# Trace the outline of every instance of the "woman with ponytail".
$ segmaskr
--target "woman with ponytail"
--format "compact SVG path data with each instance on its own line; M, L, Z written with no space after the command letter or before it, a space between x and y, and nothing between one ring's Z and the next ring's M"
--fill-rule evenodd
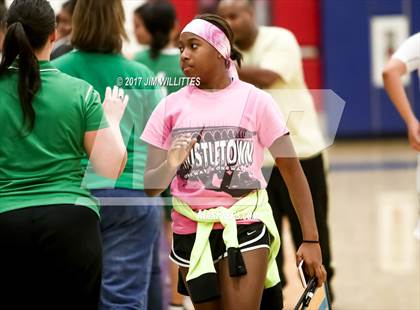
M234 61L240 66L241 54L232 47L233 37L232 30L224 19L216 15L206 14L197 17L182 30L179 42L181 68L187 77L199 79L200 85L188 85L160 102L150 118L141 137L149 145L145 179L146 193L152 196L158 195L170 184L173 197L173 243L170 257L180 268L179 292L190 296L196 309L259 309L264 287L273 287L280 281L275 259L279 249L279 236L266 191L266 183L262 171L264 149L269 149L288 186L300 220L306 243L299 248L298 255L308 263L308 274L317 277L319 286L326 280L326 273L322 263L310 191L301 167L293 149L284 119L271 96L250 84L239 80Z
M118 125L128 100L123 91L116 88L108 89L102 106L97 92L87 83L63 74L50 63L50 55L56 36L54 12L47 0L15 0L10 6L5 22L7 28L4 40L0 69L0 122L2 131L0 140L0 309L97 309L101 276L102 251L98 226L99 214L98 203L86 188L82 185L84 170L81 163L84 153L88 154L97 172L110 178L117 178L125 165L126 152Z
M147 147L139 138L150 115L161 98L160 89L148 81L152 80L153 74L147 67L134 61L126 59L121 52L124 40L127 36L124 26L125 18L122 0L85 0L77 1L72 20L72 44L76 50L57 59L53 63L61 70L70 75L84 80L93 85L103 97L107 85L117 82L130 96L130 101L120 125L128 154L127 164L122 174L116 182L95 174L88 164L86 185L101 202L101 232L103 248L103 274L99 310L115 309L134 309L138 310L149 309L160 310L162 301L159 261L159 236L161 228L161 208L157 207L155 200L144 199L143 175L147 153Z

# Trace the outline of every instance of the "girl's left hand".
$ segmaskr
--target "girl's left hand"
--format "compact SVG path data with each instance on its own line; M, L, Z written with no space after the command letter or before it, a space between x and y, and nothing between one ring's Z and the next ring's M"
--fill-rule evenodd
M320 287L326 281L327 277L327 273L324 266L322 264L322 258L321 251L320 247L318 243L302 243L297 252L296 257L296 262L298 267L301 260L305 260L303 266L305 273L311 277L315 276L317 279L317 286Z

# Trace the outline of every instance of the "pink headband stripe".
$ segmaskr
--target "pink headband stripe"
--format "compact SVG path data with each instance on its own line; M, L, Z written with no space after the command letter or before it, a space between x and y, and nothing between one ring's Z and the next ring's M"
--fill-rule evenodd
M238 78L238 74L235 65L231 59L231 46L229 40L222 30L213 24L202 19L196 18L198 19L193 19L190 23L185 26L181 33L188 32L196 35L200 37L206 41L216 49L228 62L228 68L230 77L236 79Z
M210 44L226 59L230 59L231 50L230 47L230 43L224 32L214 25L213 24L202 19L193 19L190 23L185 26L181 33L188 32L192 33L200 37L205 40Z

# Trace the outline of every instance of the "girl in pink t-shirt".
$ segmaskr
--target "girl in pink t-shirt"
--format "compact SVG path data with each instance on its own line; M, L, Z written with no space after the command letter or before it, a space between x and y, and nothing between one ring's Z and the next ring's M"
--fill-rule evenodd
M265 148L269 148L287 184L299 218L305 240L297 252L298 261L305 259L307 274L317 277L319 286L325 281L326 275L322 262L310 191L297 158L291 155L293 151L284 119L271 96L238 78L233 60L237 60L240 66L241 54L232 47L232 31L223 19L215 15L200 15L185 27L180 36L181 67L185 75L191 79L191 84L163 99L153 113L141 137L150 146L145 174L145 192L152 197L158 195L170 184L172 195L198 213L202 210L221 206L228 209L242 198L266 187L266 182L262 173L263 154ZM236 220L239 246L247 273L233 276L229 272L229 262L222 236L224 227L219 223L215 224L209 238L212 255L217 273L216 277L207 274L192 281L185 281L189 266L190 256L196 237L197 223L174 210L172 214L174 235L171 259L180 266L181 293L190 294L196 309L230 309L244 307L248 309L259 309L267 270L270 235L263 223L249 215Z

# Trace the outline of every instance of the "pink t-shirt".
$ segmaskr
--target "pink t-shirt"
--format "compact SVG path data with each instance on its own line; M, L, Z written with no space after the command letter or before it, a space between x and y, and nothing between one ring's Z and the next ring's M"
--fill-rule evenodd
M264 149L270 146L275 140L288 132L284 119L276 104L270 95L252 85L236 79L226 88L213 92L202 90L194 86L187 86L175 93L171 94L160 102L152 114L141 137L145 142L161 149L168 150L173 139L180 135L190 134L198 140L188 158L179 168L171 184L171 194L187 203L195 210L205 209L220 206L229 207L242 197L256 189L266 188L266 182L261 170L263 161ZM196 232L196 223L172 210L173 231L178 234L190 234ZM240 224L253 222L249 218L245 220L237 220ZM215 224L214 229L222 228L220 224Z

